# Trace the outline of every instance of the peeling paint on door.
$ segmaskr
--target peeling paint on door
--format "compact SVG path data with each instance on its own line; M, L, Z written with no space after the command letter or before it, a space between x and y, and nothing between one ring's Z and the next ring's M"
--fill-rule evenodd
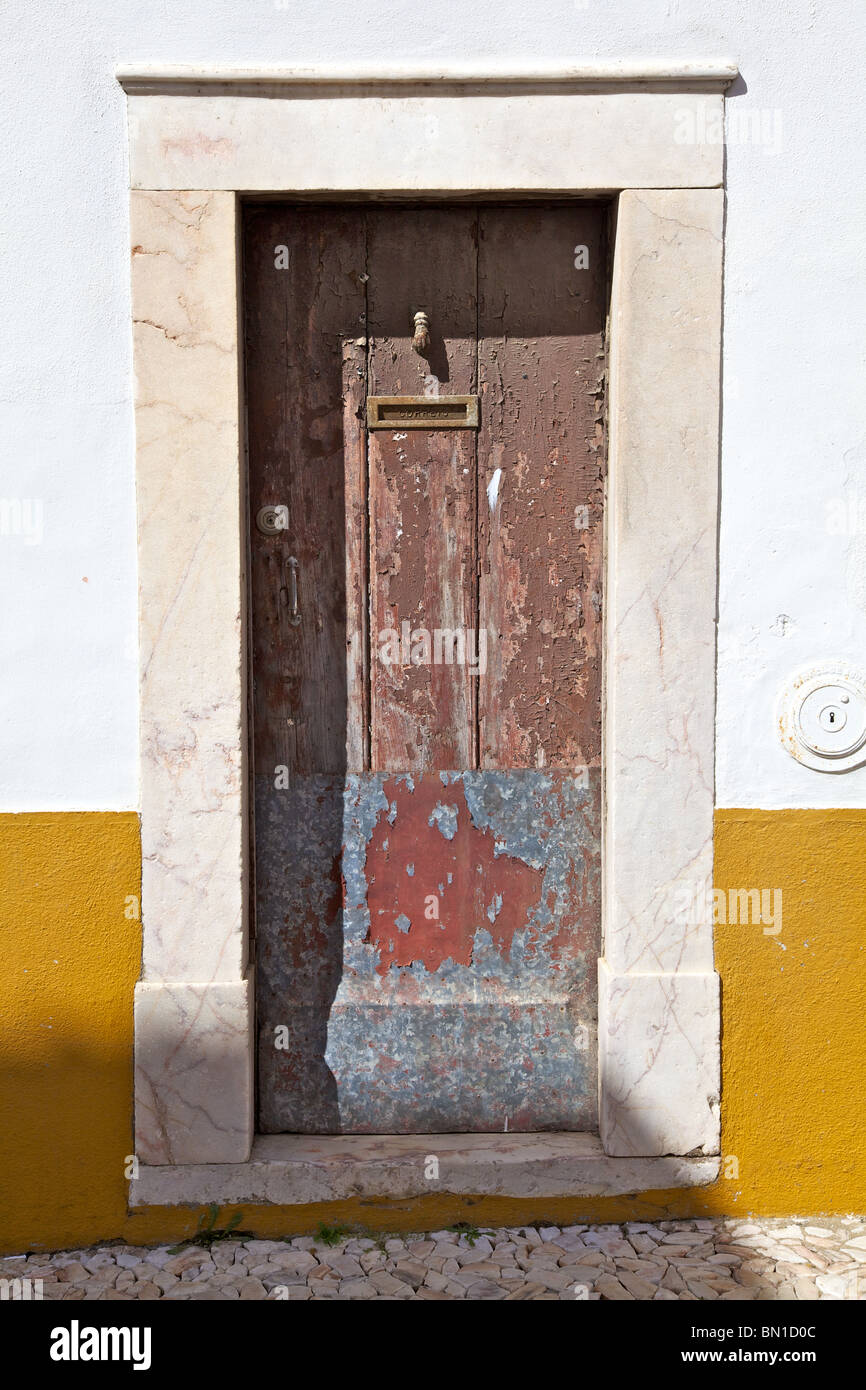
M287 208L272 204L245 212L245 276L251 517L264 505L288 504L288 526L274 538L251 532L254 668L256 925L260 1127L266 1132L337 1133L584 1130L596 1128L596 967L599 949L601 526L603 494L604 214L602 208ZM429 396L433 380L442 396L480 393L479 429L364 430L366 396ZM430 339L422 354L412 347L414 314L428 316ZM289 245L291 274L280 281L269 246ZM300 620L293 623L285 574L294 558ZM574 268L574 243L591 245L594 274Z
M409 1132L501 1129L508 1114L510 1130L591 1128L595 1117L595 1055L588 1043L594 1020L595 972L598 949L599 852L595 811L597 781L557 770L504 772L374 773L335 779L304 778L281 792L262 783L257 802L260 952L266 1017L287 1029L286 1046L275 1049L272 1028L259 1034L264 1115L269 1129L314 1132ZM439 804L455 815L433 817Z

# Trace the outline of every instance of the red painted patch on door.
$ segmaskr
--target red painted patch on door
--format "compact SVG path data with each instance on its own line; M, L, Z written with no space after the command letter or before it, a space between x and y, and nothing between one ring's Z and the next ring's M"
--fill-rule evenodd
M417 961L434 973L447 960L471 966L475 933L481 928L488 930L500 955L508 956L515 932L525 928L529 914L541 897L543 873L518 859L496 851L495 835L473 825L460 779L445 785L438 774L412 777L413 790L405 777L388 779L382 788L391 808L382 812L371 839L367 856L368 901L370 924L369 941L377 946L381 960L376 972L384 975L393 966L408 966Z

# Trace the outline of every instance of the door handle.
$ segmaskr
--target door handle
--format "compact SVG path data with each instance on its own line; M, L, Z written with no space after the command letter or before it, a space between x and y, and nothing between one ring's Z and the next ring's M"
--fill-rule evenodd
M300 625L301 619L298 597L298 573L299 563L296 557L291 556L286 560L289 598L289 623L294 626Z

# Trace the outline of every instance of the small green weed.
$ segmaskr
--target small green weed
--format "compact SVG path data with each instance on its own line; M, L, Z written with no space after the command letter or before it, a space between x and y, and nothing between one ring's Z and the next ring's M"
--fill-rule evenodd
M315 1243L331 1247L338 1244L354 1233L354 1228L339 1223L333 1226L328 1226L320 1222L317 1227L314 1237Z
M203 1212L199 1217L198 1224L195 1234L189 1238L170 1248L169 1254L178 1254L191 1245L199 1245L209 1250L217 1242L231 1238L240 1239L254 1239L254 1233L237 1229L243 1217L243 1212L236 1212L229 1220L225 1227L217 1228L216 1223L219 1213L219 1206L211 1203L206 1216Z
M464 1237L472 1248L483 1233L472 1224L465 1222L458 1222L446 1228Z

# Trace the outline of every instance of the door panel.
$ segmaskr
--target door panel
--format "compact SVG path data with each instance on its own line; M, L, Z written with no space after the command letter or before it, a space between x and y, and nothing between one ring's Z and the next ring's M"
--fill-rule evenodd
M358 273L364 262L364 226L356 212L296 208L290 217L271 207L247 210L245 295L247 428L250 459L251 557L253 664L256 698L254 726L256 769L286 765L296 774L343 772L348 764L363 767L366 622L366 498L364 437L359 421L366 399L366 350L354 342L365 333L365 289ZM289 526L274 537L262 537L254 521L260 508L274 502L287 508ZM290 623L288 559L296 558L300 625ZM276 259L287 260L287 268L275 269Z
M267 206L245 209L245 342L250 505L256 918L259 1081L263 1128L326 1133L338 1128L335 1083L324 1062L328 1018L342 971L342 884L340 872L345 769L365 766L367 730L367 495L363 416L366 394L365 227L356 210ZM255 523L259 508L271 504L287 507L288 527L274 536L263 536ZM295 558L300 623L291 623L289 558ZM275 1048L277 1025L288 1029L283 1048Z
M600 207L294 208L273 204L245 209L244 259L251 510L260 1127L267 1132L403 1132L588 1129L596 1126L595 970L599 946L600 696L604 212ZM480 429L365 430L367 395L480 395ZM257 510L267 504L288 506L288 530L266 537L255 528ZM412 350L413 313L429 313L432 341L423 356ZM289 559L295 559L300 620L293 623ZM590 270L575 266L575 247L587 246Z
M476 442L474 430L371 430L369 437L371 544L371 614L378 645L371 662L372 769L433 769L475 765L476 685L466 664L387 664L377 657L384 644L378 634L399 633L405 620L414 631L476 628ZM370 394L378 395L465 395L476 391L476 316L477 213L473 210L379 210L368 214L368 311ZM426 359L413 351L411 330L416 307L430 310L432 343Z
M602 411L603 350L598 329L604 317L604 277L596 270L604 266L603 227L597 210L525 208L483 209L480 219L478 358L482 407L478 444L481 467L480 490L488 504L480 509L481 626L490 632L488 676L479 686L482 767L598 767L600 752L601 517L603 504ZM574 267L576 246L587 247L590 270Z

